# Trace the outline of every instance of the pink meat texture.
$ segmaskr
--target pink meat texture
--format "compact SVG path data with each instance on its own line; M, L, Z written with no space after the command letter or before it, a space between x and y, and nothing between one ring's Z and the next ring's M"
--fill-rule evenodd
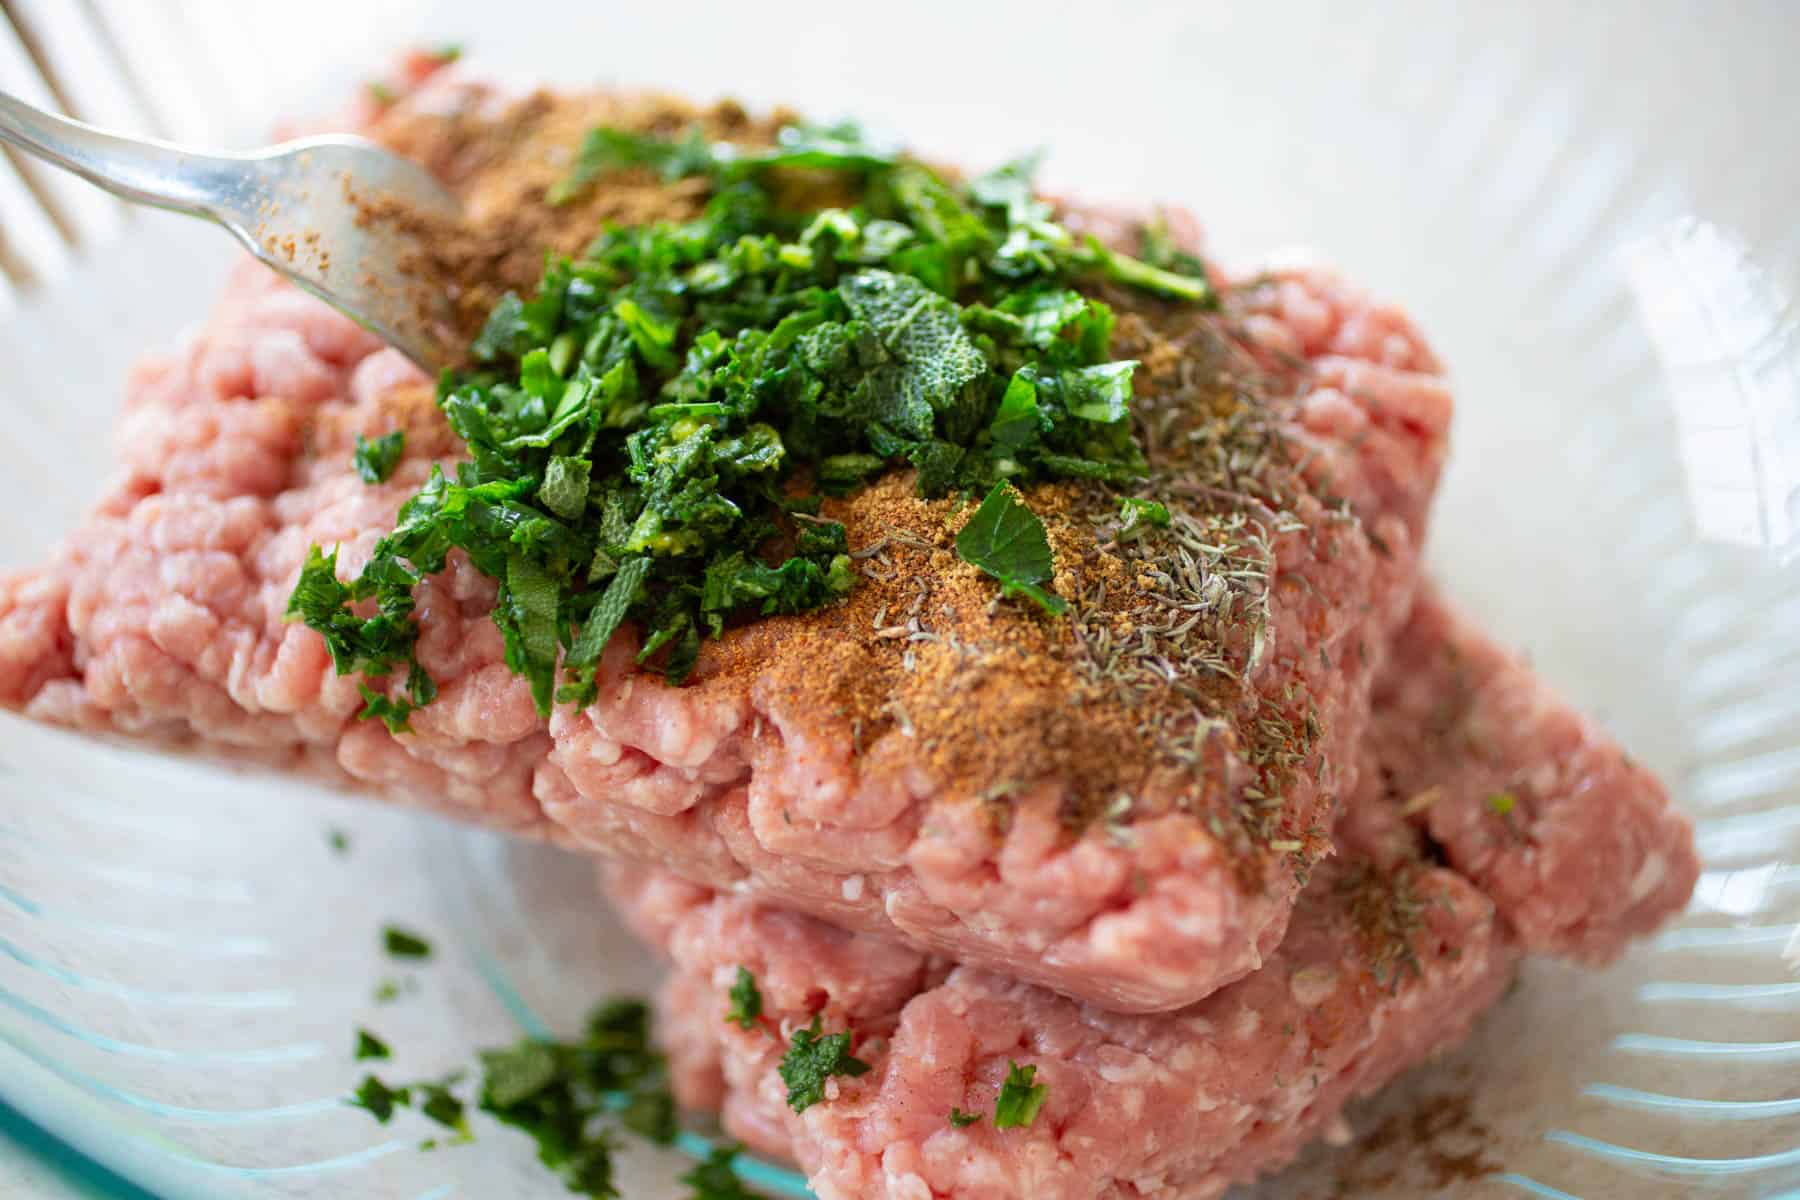
M1689 827L1651 777L1623 766L1619 750L1426 589L1380 679L1359 788L1345 803L1336 834L1341 856L1317 869L1280 947L1257 972L1183 1011L1150 1016L1115 1015L995 975L914 953L740 896L721 895L651 870L612 868L607 887L636 929L676 964L661 994L662 1028L684 1105L721 1112L728 1132L765 1153L798 1161L826 1200L1153 1197L1205 1198L1285 1164L1309 1141L1340 1128L1342 1105L1462 1038L1478 1015L1499 996L1523 950L1604 958L1681 907L1697 875ZM788 1037L818 1014L827 1030L852 1029L869 1075L835 1078L825 1101L794 1114L777 1071ZM997 1130L991 1122L997 1088L1013 1062L1035 1066L1050 1098L1030 1128ZM1413 913L1408 953L1382 961L1356 926L1392 902ZM749 1031L722 1019L738 966L756 975L767 1019ZM1440 813L1466 813L1443 848L1451 866L1430 867L1420 851L1438 837ZM1498 785L1531 780L1534 794L1501 818L1489 803ZM1370 875L1402 880L1401 899L1356 899L1355 882ZM984 1119L960 1130L946 1120L952 1106ZM1467 810L1486 812L1495 825L1473 835ZM1405 801L1434 788L1429 813ZM1468 738L1487 737L1473 765Z
M684 1107L721 1109L727 1131L759 1151L797 1161L823 1200L1099 1200L1158 1197L1206 1198L1282 1165L1337 1121L1342 1104L1460 1039L1509 982L1515 957L1486 898L1451 870L1417 867L1404 900L1422 914L1407 963L1375 964L1350 914L1359 863L1333 858L1316 870L1279 949L1252 975L1177 1013L1117 1014L975 968L944 968L929 957L750 900L706 891L669 876L622 867L614 886L631 894L639 927L667 946L678 964L662 995L660 1021ZM832 1078L823 1101L795 1114L777 1069L792 1032L819 1015L826 1031L855 1030L853 1053L873 1067L865 1076ZM1014 1062L1035 1067L1048 1099L1030 1127L996 1129L993 1117L998 1088ZM764 1020L748 1032L724 1021L726 989L740 964L755 973L764 999ZM947 1120L953 1106L983 1119L959 1130Z
M673 868L683 874L1127 1011L1160 1011L1186 1004L1255 968L1282 935L1303 871L1274 853L1247 884L1240 863L1194 814L1174 810L1136 823L1124 840L1095 825L1068 840L1055 779L1020 801L1003 831L950 779L932 778L898 729L856 751L848 724L786 702L776 680L706 677L679 689L631 668L637 635L623 629L605 655L597 702L539 718L525 682L508 670L490 614L496 587L459 556L419 593L419 657L441 688L403 736L358 718L360 676L336 676L320 636L283 616L308 545L341 546L339 574L351 577L432 465L455 454L417 371L350 322L252 265L235 273L213 317L171 354L147 362L132 376L118 434L119 468L93 513L46 566L0 579L0 702L41 720L203 747L319 774L367 792L504 829ZM1306 857L1325 847L1334 798L1352 786L1374 667L1412 597L1416 551L1445 450L1451 404L1431 354L1406 318L1316 269L1262 273L1237 293L1248 352L1301 366L1299 393L1286 401L1285 433L1323 493L1342 500L1357 519L1344 522L1308 496L1296 508L1309 528L1275 536L1269 650L1245 686L1247 700L1307 694L1323 731L1284 800L1295 828L1313 830ZM408 424L407 456L386 484L366 485L350 467L356 434L375 435ZM1243 787L1242 748L1228 738L1217 779Z
M1488 894L1520 944L1527 950L1599 965L1616 957L1630 939L1652 931L1684 906L1700 872L1690 821L1672 808L1662 784L1587 718L1570 708L1522 661L1485 637L1427 587L1378 681L1368 754L1381 768L1374 786L1440 848L1448 864Z

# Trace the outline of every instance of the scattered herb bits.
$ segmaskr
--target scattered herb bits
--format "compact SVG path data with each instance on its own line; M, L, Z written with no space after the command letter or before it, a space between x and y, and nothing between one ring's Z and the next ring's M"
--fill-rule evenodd
M352 461L359 476L365 483L372 484L384 482L390 477L401 458L404 450L405 435L403 430L397 430L370 440L358 434Z
M391 1056L388 1046L380 1039L365 1029L357 1029L354 1056L357 1061L387 1059Z
M964 1112L958 1107L953 1107L950 1111L948 1119L951 1126L955 1128L964 1128L981 1120L981 1114Z
M1035 1065L1022 1066L1009 1060L1009 1071L997 1095L994 1118L995 1128L1005 1129L1031 1126L1047 1099L1048 1085L1034 1082L1037 1069Z
M406 1107L411 1101L410 1090L405 1087L391 1088L373 1074L365 1076L349 1101L352 1106L365 1109L380 1123L385 1124L390 1120L397 1107Z
M424 937L396 925L387 925L382 932L383 944L387 954L395 959L418 960L427 960L433 955L432 946Z
M850 1055L851 1033L847 1031L821 1036L821 1018L816 1015L810 1026L794 1032L790 1046L779 1067L779 1073L787 1088L787 1102L794 1111L801 1112L824 1099L826 1081L833 1075L860 1076L871 1070L870 1065Z
M763 1011L763 1001L754 976L746 967L738 966L735 981L729 992L730 1005L725 1019L745 1030L754 1028Z

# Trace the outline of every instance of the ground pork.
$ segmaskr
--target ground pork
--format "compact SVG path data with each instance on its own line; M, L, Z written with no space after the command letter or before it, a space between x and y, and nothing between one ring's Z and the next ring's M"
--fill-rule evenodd
M664 1033L684 1104L723 1115L728 1131L764 1152L800 1162L825 1198L1206 1197L1278 1167L1336 1122L1342 1105L1459 1038L1503 986L1517 953L1534 950L1604 958L1681 907L1696 877L1690 830L1653 779L1622 764L1616 748L1427 589L1399 637L1379 683L1358 791L1345 804L1337 832L1341 858L1318 870L1279 949L1259 971L1186 1010L1149 1017L1122 1017L739 897L709 892L663 872L612 870L606 885L631 923L676 964L660 995ZM869 1076L837 1079L827 1101L793 1114L776 1069L791 1031L821 1013L828 1029L854 1028ZM1033 1064L1052 1090L1045 1111L1030 1129L992 1129L994 1093L1012 1061ZM749 1031L723 1021L727 991L741 965L755 974L771 1019ZM1421 850L1438 838L1439 811L1465 814L1440 846L1451 867L1427 868ZM985 1117L964 1130L947 1123L951 1106ZM1502 816L1490 797L1534 785ZM1470 834L1471 812L1483 812L1494 825Z
M1185 1010L1155 1015L1116 1014L978 969L943 967L926 956L789 912L628 867L613 882L647 936L669 948L677 964L661 995L660 1020L683 1105L721 1111L727 1131L760 1152L797 1161L823 1200L1103 1200L1158 1197L1198 1200L1279 1167L1336 1123L1343 1104L1458 1040L1507 985L1516 956L1486 898L1455 872L1416 864L1386 874L1355 858L1338 858L1316 870L1282 943L1259 970ZM791 1033L818 1015L826 1031L855 1030L853 1053L873 1068L860 1078L835 1077L821 1102L796 1115L777 1070ZM1049 1095L1029 1128L995 1129L995 1095L1013 1063L1032 1066ZM748 1032L724 1021L726 990L740 965L755 973L764 1000L764 1019ZM953 1106L983 1119L960 1130L947 1120ZM1384 943L1390 922L1405 939L1403 953Z
M1170 790L1203 787L1201 808L1143 805L1123 820L1070 825L1067 781L1050 774L996 807L953 771L937 770L900 719L872 733L815 701L820 675L852 687L874 675L872 651L854 647L816 658L782 654L780 640L811 617L756 623L711 644L692 685L677 689L632 668L637 634L625 628L605 653L596 703L540 719L489 618L496 587L459 556L418 592L419 657L441 688L404 736L357 717L359 676L336 676L319 636L283 617L287 598L309 545L340 546L340 574L358 571L401 502L456 451L421 374L354 325L253 265L235 273L213 317L172 354L147 362L132 377L118 435L119 468L92 515L45 566L0 580L0 702L39 719L250 756L469 820L639 860L1124 1010L1174 1009L1255 968L1280 938L1308 864L1329 850L1332 803L1353 783L1373 672L1411 597L1417 546L1444 453L1451 405L1435 360L1407 318L1317 269L1262 272L1227 289L1248 352L1293 373L1283 429L1309 487L1296 502L1297 523L1272 535L1267 636L1237 706ZM1303 723L1314 735L1273 797L1250 795L1252 740L1272 722ZM365 485L349 467L355 437L407 429L406 456L386 484ZM944 686L1014 686L1003 660L977 644ZM1269 837L1249 855L1230 836L1240 808L1267 806ZM756 638L771 647L751 672L718 666ZM1050 695L1032 719L1069 720L1064 696Z
M1426 832L1450 865L1488 895L1524 949L1598 964L1616 958L1630 938L1650 932L1685 904L1700 871L1690 821L1673 808L1662 784L1587 718L1567 706L1521 659L1489 640L1431 590L1425 588L1377 683L1369 749L1380 770L1373 784L1383 801Z

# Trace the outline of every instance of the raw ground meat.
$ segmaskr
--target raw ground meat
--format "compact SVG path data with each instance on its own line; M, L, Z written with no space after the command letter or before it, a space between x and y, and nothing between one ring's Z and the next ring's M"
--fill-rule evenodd
M1444 453L1451 406L1432 355L1406 318L1314 268L1262 273L1229 292L1248 353L1295 372L1281 420L1316 494L1299 498L1300 525L1274 535L1267 648L1198 770L1171 784L1211 788L1204 811L1169 806L1069 830L1063 781L1048 777L1008 800L1004 821L960 780L932 773L901 722L872 736L805 699L795 680L835 671L850 687L869 665L855 654L804 662L773 655L759 674L712 669L736 638L777 637L797 625L763 621L711 644L692 685L676 689L632 667L637 635L625 628L605 653L597 703L540 719L489 618L496 587L460 557L419 589L419 658L441 688L404 736L357 717L359 676L335 676L321 638L283 614L307 547L340 545L340 574L357 572L399 506L455 448L421 374L354 325L255 266L237 271L211 320L172 354L146 363L132 376L118 438L120 468L94 512L47 566L0 580L0 702L35 718L248 756L459 817L635 859L1126 1011L1183 1006L1257 967L1280 938L1309 863L1329 851L1332 805L1353 783L1373 670L1411 600L1417 547ZM1320 729L1276 803L1275 838L1247 858L1220 830L1246 800L1248 726L1285 705L1298 725L1300 696ZM406 455L389 482L368 486L350 468L355 437L406 428ZM971 669L1006 687L994 660L976 657Z
M1488 895L1524 949L1598 965L1616 957L1631 938L1650 932L1685 905L1700 871L1690 821L1672 807L1661 783L1588 719L1565 704L1523 661L1482 635L1430 589L1425 587L1377 682L1368 752L1381 769L1375 784L1384 800L1425 831L1449 864Z
M1680 908L1697 877L1690 829L1653 778L1624 764L1619 749L1425 589L1380 678L1359 788L1344 806L1336 835L1342 857L1318 868L1280 947L1260 970L1184 1011L1144 1017L1114 1015L1051 994L641 868L609 868L607 888L638 931L676 964L661 993L662 1029L684 1105L722 1113L728 1131L765 1153L798 1161L826 1199L1206 1197L1287 1163L1305 1143L1334 1129L1341 1105L1459 1039L1503 989L1518 952L1543 951L1603 959ZM853 1028L868 1076L834 1079L827 1100L795 1115L776 1069L792 1030L821 1013L825 1029ZM1045 1110L1029 1129L994 1130L991 1120L996 1089L1013 1061L1034 1065L1051 1090ZM748 1032L722 1019L738 966L754 972L770 1019ZM1422 852L1446 815L1448 868L1429 867ZM985 1118L961 1130L946 1121L951 1106ZM1505 818L1488 801L1504 786L1518 798ZM1428 810L1406 801L1433 790Z
M823 1200L1119 1200L1157 1197L1202 1200L1280 1166L1337 1123L1342 1105L1460 1039L1508 984L1516 956L1485 897L1455 872L1415 863L1390 877L1353 858L1336 858L1317 868L1280 946L1259 970L1187 1009L1155 1015L1117 1014L971 967L942 968L926 956L741 897L708 892L668 875L620 867L616 881L646 936L668 947L678 963L661 996L660 1023L683 1106L721 1111L727 1131L760 1152L797 1161ZM853 1053L873 1068L860 1078L833 1077L823 1101L796 1115L777 1070L791 1033L821 1013L825 1031L855 1030ZM1013 1063L1033 1066L1049 1093L1043 1109L1028 1128L994 1128L997 1089ZM724 1021L726 989L740 964L757 975L765 1019L748 1032ZM1407 956L1372 946L1367 921L1407 923ZM960 1130L947 1120L953 1106L983 1117Z

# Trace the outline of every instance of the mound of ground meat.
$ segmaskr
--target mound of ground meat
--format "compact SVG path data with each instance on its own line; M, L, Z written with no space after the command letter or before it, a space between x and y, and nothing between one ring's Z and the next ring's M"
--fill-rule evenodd
M944 968L926 957L786 911L625 867L613 886L631 893L637 924L672 953L677 964L661 995L660 1019L683 1106L720 1110L728 1132L759 1151L798 1162L823 1200L973 1200L1209 1197L1280 1166L1333 1125L1343 1104L1456 1041L1507 986L1516 956L1486 898L1455 872L1415 864L1384 875L1362 860L1331 859L1315 872L1282 943L1259 970L1187 1009L1155 1015L1117 1014L971 967ZM861 1077L831 1079L823 1101L795 1114L777 1069L792 1033L819 1016L826 1030L854 1029L853 1053L873 1068ZM1013 1064L1033 1066L1049 1094L1029 1128L995 1128L995 1096ZM764 1019L748 1032L725 1022L725 990L739 965L755 972L764 1001ZM1404 958L1392 957L1363 925L1401 906L1417 915ZM953 1107L983 1119L960 1129L947 1119Z
M1318 269L1264 272L1223 288L1239 351L1283 381L1270 404L1302 485L1288 517L1269 531L1268 624L1188 768L1150 776L1123 817L1075 817L1078 738L1090 719L1055 683L1034 685L1009 640L1031 620L1012 606L975 612L951 639L931 633L932 613L975 576L951 551L942 516L897 476L824 510L849 526L852 552L871 552L894 520L914 522L890 553L913 589L901 642L808 635L818 624L888 612L889 585L867 579L840 612L754 622L709 645L691 684L675 688L633 667L638 635L624 628L605 653L596 703L540 718L489 617L497 588L459 555L418 590L419 658L440 688L403 735L358 717L360 676L336 676L320 636L285 617L286 602L309 545L340 546L339 574L353 576L431 467L458 454L424 377L361 329L257 267L235 273L213 317L173 353L146 363L132 378L118 436L119 469L93 513L47 565L0 579L0 703L41 719L251 757L470 820L644 862L1124 1011L1184 1006L1257 967L1280 939L1308 865L1329 852L1334 798L1352 788L1374 670L1412 598L1417 547L1444 454L1451 406L1433 357L1407 319ZM1044 766L996 801L995 779L973 777L934 744L921 712L956 713L978 693L1011 707L1003 730ZM1143 387L1173 389L1194 373L1200 335L1151 336L1155 313L1126 311L1120 335L1144 343ZM366 485L350 467L355 438L406 429L406 455L387 483ZM1297 742L1276 794L1257 790L1256 741L1277 725ZM429 124L460 103L493 110L493 96L461 86L423 93L412 118ZM1059 567L1058 585L1076 589L1120 562L1088 538L1087 558ZM484 204L518 203L479 174L457 181L480 221ZM831 698L871 690L872 724ZM1239 814L1254 807L1264 831L1247 844ZM1140 571L1126 581L1152 595L1163 583ZM903 676L916 632L923 669Z
M675 963L659 1000L682 1103L722 1113L728 1131L763 1152L799 1162L823 1198L1209 1197L1280 1166L1338 1122L1341 1105L1459 1039L1503 989L1519 952L1539 951L1605 958L1682 906L1697 876L1690 829L1653 779L1622 764L1618 749L1427 590L1381 674L1359 789L1345 804L1336 834L1341 856L1316 870L1280 947L1260 969L1192 1007L1154 1016L1121 1016L736 896L707 891L663 872L613 868L606 886L637 930ZM777 1068L792 1032L818 1016L827 1030L853 1029L853 1053L873 1065L867 1076L834 1078L823 1102L793 1113ZM1030 1128L994 1129L994 1097L1012 1062L1033 1065L1051 1091ZM748 1031L723 1019L738 967L756 975L765 1019ZM1443 818L1426 814L1461 813L1439 868L1427 852ZM962 1129L947 1121L952 1107L984 1118ZM1491 796L1532 790L1501 814Z

